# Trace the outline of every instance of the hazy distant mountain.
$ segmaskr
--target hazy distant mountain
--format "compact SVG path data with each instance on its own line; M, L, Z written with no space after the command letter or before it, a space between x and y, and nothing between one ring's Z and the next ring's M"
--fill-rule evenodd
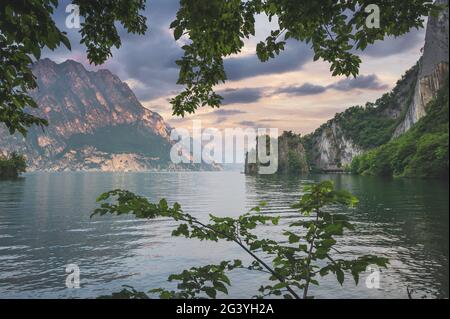
M120 171L127 170L136 171L152 169L181 169L171 164L169 155L171 144L169 140L170 129L160 115L143 107L128 86L108 70L100 70L96 72L87 71L80 63L70 60L57 64L47 58L37 62L33 67L33 72L37 78L38 89L31 93L40 108L32 113L49 120L49 125L44 131L36 127L31 128L26 139L18 134L10 137L4 127L0 127L0 150L8 152L17 151L26 155L30 168L41 170L87 170ZM192 166L183 168L200 168ZM203 164L205 169L211 168Z

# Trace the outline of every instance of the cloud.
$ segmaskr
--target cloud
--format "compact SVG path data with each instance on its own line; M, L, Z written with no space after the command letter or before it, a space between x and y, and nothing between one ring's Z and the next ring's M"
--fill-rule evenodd
M314 95L322 93L326 91L328 89L325 87L320 85L316 85L309 83L305 83L305 84L298 86L290 86L278 89L275 93L281 94L285 94L297 96Z
M144 14L147 18L148 28L146 35L138 35L130 34L119 25L118 30L123 45L119 49L113 49L113 56L101 68L107 68L125 81L133 81L140 84L132 88L139 100L146 101L169 95L182 90L182 86L176 85L179 69L175 61L182 57L183 52L174 39L169 26L171 22L175 17L179 6L179 0L155 0L148 3ZM305 44L290 41L286 46L285 51L275 58L264 63L260 62L256 55L229 58L224 61L226 71L229 80L238 80L256 76L282 73L299 69L312 58L311 49ZM65 28L65 21L66 15L65 8L70 1L64 0L56 10L54 17L60 30L67 32L72 45L72 52L60 47L54 51L46 50L43 56L48 57L58 62L68 59L73 59L82 63L89 69L98 69L89 65L86 56L86 48L80 44L80 38L79 30ZM250 103L258 100L262 97L257 90L248 90L244 92L225 92L226 98L225 103Z
M242 120L244 121L240 121L236 123L237 125L249 127L255 127L259 124L258 123L254 121Z
M240 114L244 114L248 112L240 110L234 109L224 109L222 108L208 114L210 114L220 116L228 116Z
M172 36L172 32L169 28L170 22L174 19L179 6L179 0L153 0L147 2L147 8L144 14L148 19L148 32L144 35L135 35L127 33L123 28L119 27L119 32L122 42L121 49L113 49L113 56L100 68L107 68L128 83L140 101L144 102L169 97L183 89L177 83L179 68L174 62L181 57L183 52ZM382 90L387 89L387 85L383 84L376 75L372 74L352 79L341 80L329 85L317 83L305 83L282 87L238 88L218 91L224 98L224 104L248 104L257 102L271 94L282 94L295 97L320 95L331 90L345 91L356 90ZM305 64L312 62L312 51L309 45L292 40L287 43L286 48L280 55L266 62L260 62L256 55L235 56L223 60L229 81L241 80L259 76L267 76L301 70ZM424 30L414 30L399 38L389 37L370 46L364 51L358 53L367 58L368 65L375 58L379 58L406 52L411 52L423 44ZM67 15L64 11L66 5L72 1L62 0L55 14L56 22L62 31L66 31L72 44L72 52L62 48L52 51L46 50L43 56L61 62L69 58L74 59L84 64L89 69L97 69L88 63L86 56L86 49L80 42L79 30L66 28L64 22ZM245 112L236 110L220 109L214 112L209 113L213 121L217 118L218 123L234 118ZM264 18L257 27L256 34L265 36L272 26ZM160 102L156 111L170 110L169 103ZM256 38L249 40L253 44L262 39ZM256 124L250 120L242 124ZM377 71L368 69L368 73ZM253 105L247 105L251 109ZM268 117L266 113L262 116Z
M375 57L386 57L406 52L413 50L418 49L418 45L423 45L425 34L425 29L414 29L404 35L399 37L392 37L394 36L387 37L382 41L378 41L373 44L368 46L361 54L364 56Z
M381 83L379 79L374 73L370 75L361 75L355 78L349 78L341 80L327 87L332 88L341 91L349 91L355 89L378 90L383 90L388 89L388 85Z
M263 97L263 93L264 89L262 88L248 88L236 89L228 89L218 92L223 98L223 104L237 104L235 103L246 104L253 103L259 101Z
M245 111L234 109L225 109L221 108L213 112L207 113L203 115L216 117L214 123L215 124L222 124L229 120L229 118L233 117L235 115L239 115L248 113Z
M301 69L303 65L312 60L312 53L310 48L306 44L289 41L286 46L285 50L273 59L265 62L261 62L256 55L230 58L225 60L224 63L225 69L229 80L239 80L262 75L277 74Z
M143 13L147 18L148 29L145 35L137 35L128 33L123 27L118 25L118 30L122 43L121 48L112 50L113 56L100 68L106 68L117 75L124 81L132 81L140 84L132 88L139 100L145 101L168 95L174 91L178 91L182 88L176 84L178 77L178 68L175 62L183 54L181 49L174 39L169 26L171 22L175 17L179 6L179 0L154 0L147 3L147 8ZM57 25L62 31L66 31L72 45L72 52L62 47L54 51L45 50L43 57L48 57L58 62L68 59L73 59L82 63L89 69L98 69L88 63L86 56L86 48L79 43L81 38L78 30L65 28L65 7L70 1L65 0L60 3L54 15Z
M276 94L285 94L293 96L307 96L320 94L324 93L330 89L334 89L340 91L351 91L356 89L365 90L387 90L389 86L381 82L379 78L374 74L368 75L361 75L355 78L347 78L334 83L327 86L317 85L309 83L304 84L299 86L289 86L277 89L273 92Z

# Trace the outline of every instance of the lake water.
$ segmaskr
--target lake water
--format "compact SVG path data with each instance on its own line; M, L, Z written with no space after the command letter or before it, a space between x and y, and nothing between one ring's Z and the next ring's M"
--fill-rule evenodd
M155 201L164 196L170 202L178 201L186 211L200 218L207 218L208 214L238 216L262 201L269 202L263 213L283 215L279 226L266 226L259 231L272 238L280 238L280 233L293 218L298 218L298 214L289 207L301 196L301 187L306 181L332 179L338 187L350 190L361 200L357 209L345 211L355 224L356 230L339 238L337 248L349 257L370 253L389 258L391 265L380 273L380 289L367 289L364 274L357 287L348 275L342 288L332 276L320 279L320 287L314 287L310 293L317 298L407 298L407 287L417 290L413 297L449 298L449 217L448 182L410 179L386 179L340 175L318 175L301 178L275 177L251 177L232 172L206 173L41 173L27 174L17 181L0 181L0 298L90 298L121 290L123 285L130 285L141 291L159 287L172 287L166 280L167 276L187 268L238 258L248 260L239 248L231 243L209 243L170 237L174 224L167 220L136 220L129 216L119 217L106 216L90 219L89 215L96 206L95 199L102 192L117 188L128 189ZM240 270L231 273L232 285L229 297L244 298L254 296L266 277L262 274ZM66 265L76 263L81 269L81 289L66 289Z

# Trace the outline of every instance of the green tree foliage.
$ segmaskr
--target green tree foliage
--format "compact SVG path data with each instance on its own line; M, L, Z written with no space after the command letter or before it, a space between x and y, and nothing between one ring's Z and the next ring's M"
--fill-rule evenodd
M306 166L307 168L307 164L303 161L302 160L297 152L290 150L288 153L288 170L286 170L290 173L299 173L304 172L305 168Z
M353 230L353 226L344 215L335 213L338 206L354 206L358 201L347 191L335 190L332 182L327 181L305 187L305 193L293 207L299 210L299 218L289 224L289 229L284 231L285 241L280 242L267 238L259 238L253 231L261 224L278 224L279 218L265 215L260 213L264 203L238 218L209 216L210 222L205 223L183 211L177 202L171 208L164 199L157 203L151 203L146 199L127 191L117 190L102 194L98 200L102 204L94 212L92 216L110 214L118 215L132 214L139 218L152 219L161 217L173 219L178 225L171 235L217 242L223 240L235 243L253 259L252 264L244 265L241 260L223 261L219 264L187 269L179 274L171 275L168 280L178 282L177 290L168 290L160 288L150 290L149 294L157 294L161 298L201 298L206 297L215 298L219 292L226 294L231 283L227 273L232 270L241 268L264 273L273 284L261 286L256 297L281 296L285 298L311 298L308 294L310 285L319 285L318 277L333 274L341 285L344 281L345 273L349 273L357 284L360 275L371 263L385 268L388 262L385 258L368 255L352 260L340 258L340 253L334 248L337 239L347 229ZM121 297L136 296L136 292L126 289L122 292Z
M393 119L389 114L388 110L397 108L400 100L408 101L404 105L409 105L413 97L415 86L415 81L410 80L416 78L419 67L417 63L416 65L407 71L397 83L392 91L384 94L374 102L369 102L364 106L353 106L340 113L337 113L333 119L324 124L312 134L307 135L302 138L302 143L304 144L310 159L313 146L313 138L323 133L323 131L331 126L331 121L335 122L342 130L343 135L364 150L369 150L387 143L391 138L396 128L404 118L404 114L401 114L397 119Z
M448 179L449 169L449 131L448 124L449 120L448 89L448 79L446 83L440 91L436 99L430 102L426 108L427 112L426 116L420 119L409 131L397 138L375 149L354 158L351 165L351 171L356 174L391 176L434 177Z
M346 134L349 138L364 149L370 149L381 145L389 141L394 131L396 120L392 119L387 116L382 114L377 108L378 104L373 105L369 103L364 107L357 106L349 108L336 118ZM387 97L389 95L384 95L383 98Z
M7 156L0 155L0 178L15 178L26 171L26 162L23 156L14 152Z
M62 44L68 49L72 48L65 32L60 31L55 24L52 15L58 4L58 0L2 0L0 8L0 70L0 123L4 123L12 135L16 131L25 135L29 126L36 125L43 126L47 125L47 121L39 118L27 112L26 108L38 108L34 100L27 94L37 87L36 80L31 70L31 65L33 61L40 58L42 50L46 48L53 50ZM120 22L128 32L142 34L147 30L145 17L138 13L145 8L145 0L117 0L113 1L93 0L75 0L71 3L79 5L81 17L85 17L80 30L82 38L81 42L87 47L87 56L90 62L96 64L101 64L110 56L112 47L120 47L121 43L116 26L116 22Z
M222 98L214 92L213 87L227 79L223 62L224 58L242 51L245 39L255 35L255 15L264 14L270 19L277 22L277 26L264 41L258 43L256 51L259 59L263 62L275 57L283 51L288 40L302 41L310 44L314 52L314 60L322 59L330 64L330 70L333 75L357 76L361 61L357 53L376 41L381 40L386 36L399 36L414 28L423 27L423 16L436 12L438 8L432 5L432 1L399 1L377 2L383 19L379 28L368 28L365 21L368 16L364 9L374 2L370 0L330 1L267 0L181 0L176 19L171 25L176 41L185 35L189 41L183 46L184 56L176 63L180 66L179 83L187 88L171 101L174 114L183 116L187 113L194 113L198 107L208 105L219 108Z
M174 115L183 115L194 112L198 107L208 105L218 108L222 98L212 90L215 85L226 80L223 59L242 50L245 39L255 35L255 15L266 14L271 21L276 19L278 26L268 37L257 45L257 55L261 61L266 61L280 53L290 39L309 43L314 51L314 60L321 59L330 63L330 69L333 75L357 75L361 61L356 53L376 41L390 35L397 36L404 34L412 28L423 27L423 17L438 9L428 0L392 1L378 3L382 17L380 28L367 28L365 8L374 1L368 0L332 1L264 0L181 0L176 18L171 25L176 41L184 36L188 39L183 47L184 55L177 63L180 68L178 83L185 86L185 90L171 101ZM52 14L58 4L58 0L3 0L0 11L0 123L4 123L12 133L18 131L24 134L31 125L45 126L47 122L30 114L25 108L37 108L36 104L26 92L36 88L36 82L30 68L33 59L39 59L44 48L53 50L62 44L71 49L66 34L56 27ZM146 19L139 12L145 8L145 0L73 0L73 4L79 5L81 15L84 19L80 31L83 44L87 46L88 60L95 64L101 64L110 56L112 47L120 47L121 41L116 28L116 22L121 23L128 32L142 34L147 30Z

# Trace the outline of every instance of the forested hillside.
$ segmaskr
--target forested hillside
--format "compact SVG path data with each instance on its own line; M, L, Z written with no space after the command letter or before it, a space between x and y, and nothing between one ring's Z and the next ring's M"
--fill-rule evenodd
M448 88L448 77L446 83L439 92L437 97L426 106L426 110L427 114L416 123L409 131L387 143L368 152L356 157L352 162L351 169L352 173L373 175L396 176L423 177L448 178L449 170L449 111Z

